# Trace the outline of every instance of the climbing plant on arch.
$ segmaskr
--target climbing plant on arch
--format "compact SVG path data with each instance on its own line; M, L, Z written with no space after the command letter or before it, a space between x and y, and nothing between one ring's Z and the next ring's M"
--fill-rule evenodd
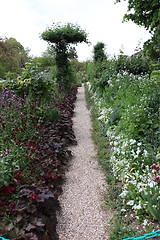
M53 24L51 28L45 29L47 30L43 32L41 36L43 40L47 41L50 44L54 44L56 55L57 74L56 75L57 79L57 83L59 87L60 90L68 89L72 86L72 82L74 81L73 77L70 63L69 58L69 52L70 44L75 44L84 42L88 43L87 37L87 33L83 30L78 25L69 23L62 25L58 23L59 24Z

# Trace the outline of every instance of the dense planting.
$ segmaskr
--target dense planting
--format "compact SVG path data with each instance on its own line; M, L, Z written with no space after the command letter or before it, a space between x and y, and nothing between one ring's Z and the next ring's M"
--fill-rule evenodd
M159 75L150 75L142 71L138 76L123 69L116 70L120 59L104 61L100 64L91 64L89 68L89 81L88 86L98 112L98 119L103 135L109 143L108 148L109 153L103 161L104 165L108 166L113 177L107 177L109 182L120 185L118 198L121 214L127 216L128 212L134 212L141 223L148 227L154 221L160 221L160 209L159 186L160 182L159 141L159 84Z
M71 152L66 148L70 144L76 144L75 137L72 128L72 122L71 118L73 114L74 104L76 99L77 87L73 88L69 91L60 96L56 89L55 83L49 76L48 72L38 72L33 65L29 69L27 65L20 76L10 78L3 82L0 94L0 104L1 108L0 121L0 132L1 136L0 141L0 158L1 156L0 166L0 235L12 239L57 239L56 226L57 222L55 212L59 208L58 197L61 192L61 184L65 176L66 164L71 156Z

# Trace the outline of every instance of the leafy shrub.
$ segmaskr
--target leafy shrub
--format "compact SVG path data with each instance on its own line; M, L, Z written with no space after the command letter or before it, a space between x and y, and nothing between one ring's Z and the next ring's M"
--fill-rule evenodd
M116 63L116 71L119 72L126 71L135 75L149 74L150 76L151 72L151 68L150 63L147 58L143 57L142 53L140 52L138 53L136 53L130 57L125 55L119 55L117 60Z
M22 74L17 77L8 74L7 81L6 79L5 85L11 89L13 89L18 95L22 97L27 96L31 98L29 99L34 100L34 101L37 106L39 106L44 102L49 100L52 91L55 85L54 80L52 80L47 72L39 72L39 68L31 63L28 63L22 73Z

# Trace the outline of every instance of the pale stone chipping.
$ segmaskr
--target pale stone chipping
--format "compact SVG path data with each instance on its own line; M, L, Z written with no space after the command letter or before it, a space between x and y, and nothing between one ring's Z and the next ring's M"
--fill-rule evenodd
M84 87L80 87L78 92L75 111L75 115L73 119L75 135L78 143L77 146L73 146L71 149L74 156L69 166L69 170L66 174L66 181L63 187L63 193L59 198L61 207L62 207L60 214L57 214L58 220L57 232L58 232L60 240L109 240L108 232L109 222L111 218L111 213L105 211L100 207L103 203L104 196L106 189L105 176L102 170L98 164L96 156L96 151L93 142L91 138L91 125L90 112L87 110L84 92Z

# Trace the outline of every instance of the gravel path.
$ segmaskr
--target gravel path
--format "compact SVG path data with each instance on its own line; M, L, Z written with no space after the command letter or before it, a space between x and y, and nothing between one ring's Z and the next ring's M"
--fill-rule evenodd
M105 176L103 172L98 164L96 157L96 152L94 148L94 145L91 139L91 125L90 114L86 107L86 104L84 92L84 87L80 87L78 92L74 119L73 117L74 129L78 144L71 148L74 156L69 166L69 170L66 174L66 181L63 187L63 194L59 197L60 203L62 208L60 213L57 217L59 223L57 227L57 231L59 235L60 240L108 240L107 226L109 225L109 221L112 215L102 210L101 205L103 202L104 195L106 188L105 179L104 181Z

